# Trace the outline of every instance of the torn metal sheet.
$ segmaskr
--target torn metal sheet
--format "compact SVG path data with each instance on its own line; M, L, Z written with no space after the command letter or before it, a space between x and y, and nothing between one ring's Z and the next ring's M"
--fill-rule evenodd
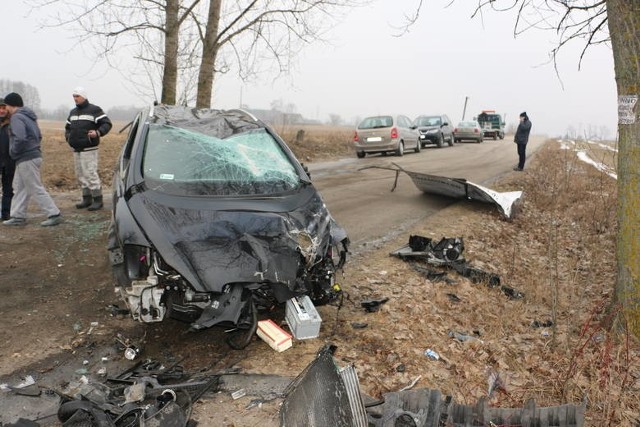
M355 372L349 372L345 374L347 378L346 382L336 366L332 353L335 348L331 346L326 346L319 351L318 355L292 383L285 392L286 396L280 410L280 427L315 426L342 426L367 427L366 416L362 411L364 407L357 382L357 375L354 380ZM353 395L356 391L358 395Z
M463 178L453 178L426 174L406 170L393 162L394 167L369 166L361 169L374 168L392 170L396 172L395 182L391 191L395 190L400 172L406 173L420 190L426 193L467 200L478 201L495 205L503 216L509 219L515 215L515 208L522 195L522 191L504 192L499 192L468 181Z

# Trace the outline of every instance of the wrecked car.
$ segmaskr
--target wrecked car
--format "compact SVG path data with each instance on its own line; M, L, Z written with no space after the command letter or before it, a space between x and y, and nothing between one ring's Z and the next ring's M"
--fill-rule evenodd
M278 135L268 126L247 112L240 110L219 110L157 105L139 113L131 125L113 177L113 213L108 246L111 264L117 289L136 320L143 322L158 322L170 317L186 322L195 330L218 326L230 327L240 332L242 342L228 340L233 347L241 348L247 344L257 327L257 311L275 307L295 296L307 295L318 305L332 301L341 291L335 280L335 273L345 262L348 249L348 238L345 231L334 221L304 167Z

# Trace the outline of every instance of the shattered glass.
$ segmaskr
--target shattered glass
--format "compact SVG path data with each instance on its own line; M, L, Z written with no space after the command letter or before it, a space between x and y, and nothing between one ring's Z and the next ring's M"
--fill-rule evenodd
M295 190L300 184L300 179L294 166L273 137L263 127L238 133L224 134L220 137L165 124L156 124L150 126L146 141L143 165L143 174L148 187L154 190L179 195L233 196L238 195L270 195Z

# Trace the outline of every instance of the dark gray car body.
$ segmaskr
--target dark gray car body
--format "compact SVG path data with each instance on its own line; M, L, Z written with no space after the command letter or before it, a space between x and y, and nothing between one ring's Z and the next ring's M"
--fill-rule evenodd
M256 308L281 304L293 296L308 295L318 304L335 298L333 274L346 257L348 239L344 230L334 221L303 167L283 141L265 124L243 111L197 110L184 107L157 106L140 113L133 123L114 174L113 187L113 218L109 239L110 258L117 284L135 319L145 322L161 321L167 316L190 322L196 330L220 324L253 329ZM255 170L269 165L264 179L251 180ZM260 165L261 158L275 154L275 160L267 159ZM188 162L195 167L177 167Z
M417 117L413 122L414 126L416 126L419 132L419 140L423 147L429 144L434 144L441 148L446 141L449 146L453 146L455 141L453 134L453 125L448 116L444 114L438 115L422 115Z

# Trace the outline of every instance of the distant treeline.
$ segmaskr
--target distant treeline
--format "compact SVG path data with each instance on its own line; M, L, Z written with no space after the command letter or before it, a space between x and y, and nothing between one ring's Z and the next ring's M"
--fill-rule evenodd
M132 121L141 109L140 107L132 106L116 106L108 109L104 108L105 112L112 121ZM40 119L53 120L58 120L63 121L67 119L70 111L73 106L62 105L52 110L39 108L35 110Z

